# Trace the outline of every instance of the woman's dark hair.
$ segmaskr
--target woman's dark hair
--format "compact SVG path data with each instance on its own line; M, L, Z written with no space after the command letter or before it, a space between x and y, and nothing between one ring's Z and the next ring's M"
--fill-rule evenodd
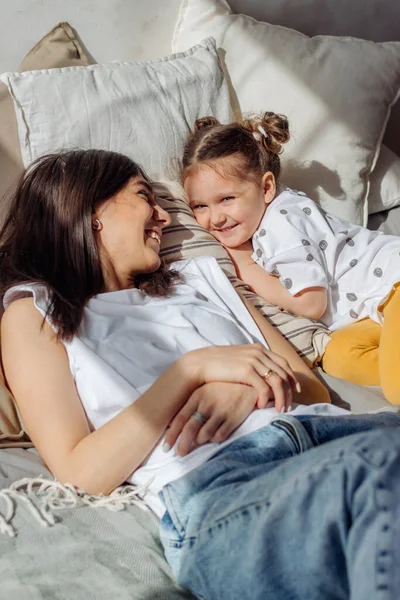
M74 150L41 157L31 164L22 175L10 202L7 218L0 232L0 268L1 296L12 286L24 283L40 283L45 285L49 291L50 303L47 313L58 334L59 339L70 340L77 330L81 322L85 305L91 297L106 290L98 244L92 225L93 214L98 207L117 193L127 184L130 178L140 175L148 181L144 171L128 157L114 152L99 150ZM150 295L166 296L170 292L175 281L179 280L178 273L167 269L163 262L157 272L134 278L132 283Z
M256 181L268 171L272 172L278 181L281 166L279 155L282 151L282 145L290 139L288 120L285 116L271 112L266 112L260 115L239 120L225 125L220 123L213 117L204 117L195 121L194 130L185 147L182 162L182 176L183 182L192 170L203 163L216 168L214 161L223 158L228 159L223 170L235 176L252 181Z

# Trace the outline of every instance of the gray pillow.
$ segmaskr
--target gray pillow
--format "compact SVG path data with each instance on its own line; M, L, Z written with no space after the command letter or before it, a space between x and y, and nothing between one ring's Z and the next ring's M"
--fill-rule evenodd
M369 229L382 231L383 233L393 235L400 235L400 205L389 210L383 211L370 215L368 221L368 227Z

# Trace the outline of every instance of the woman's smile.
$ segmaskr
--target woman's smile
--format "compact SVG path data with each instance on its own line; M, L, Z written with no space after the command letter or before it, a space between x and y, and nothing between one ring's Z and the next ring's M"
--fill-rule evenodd
M145 230L145 234L146 240L150 239L155 241L158 247L159 248L161 241L162 232L161 229L156 228L158 229L149 229Z

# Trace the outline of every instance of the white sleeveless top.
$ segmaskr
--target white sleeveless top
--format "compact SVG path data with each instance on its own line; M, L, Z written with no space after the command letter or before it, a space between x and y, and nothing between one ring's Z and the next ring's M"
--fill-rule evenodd
M78 333L71 342L65 344L73 377L92 430L99 428L142 395L167 368L188 351L212 345L227 345L265 342L255 323L236 292L214 258L205 257L172 264L184 277L184 283L177 285L173 294L167 298L152 298L135 289L99 294L88 302ZM207 461L213 454L239 437L254 431L270 423L277 414L275 407L254 411L227 441L220 444L210 443L200 447L184 457L176 456L176 446L167 453L162 450L163 437L146 460L127 480L131 483L148 486L149 491L143 499L161 517L165 509L157 494L163 486ZM4 299L5 308L13 301L24 295L32 294L37 308L44 316L48 303L47 289L41 285L15 286L7 292ZM316 408L300 406L291 413L313 414ZM341 414L348 411L325 404L328 414ZM323 407L318 405L318 415Z

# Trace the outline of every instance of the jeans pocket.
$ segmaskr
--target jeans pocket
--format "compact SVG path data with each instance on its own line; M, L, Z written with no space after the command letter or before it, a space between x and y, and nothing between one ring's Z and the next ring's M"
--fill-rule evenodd
M289 423L280 419L278 419L272 422L272 426L276 427L287 434L291 442L294 446L296 454L301 452L301 451L299 442L297 438L296 432L293 426Z
M271 425L277 428L281 431L284 432L289 440L295 454L299 454L315 446L306 430L298 419L290 415L286 415L284 416L275 418L272 422Z
M167 510L164 514L160 522L160 534L162 542L165 548L167 547L175 549L179 549L182 547L184 539L179 534L176 528L173 520L170 514Z
M176 547L183 543L186 533L185 527L178 515L180 511L179 502L179 497L177 500L177 506L175 506L174 499L174 494L171 488L173 484L167 484L159 494L167 510L161 520L161 528L165 535L170 540L169 545Z

